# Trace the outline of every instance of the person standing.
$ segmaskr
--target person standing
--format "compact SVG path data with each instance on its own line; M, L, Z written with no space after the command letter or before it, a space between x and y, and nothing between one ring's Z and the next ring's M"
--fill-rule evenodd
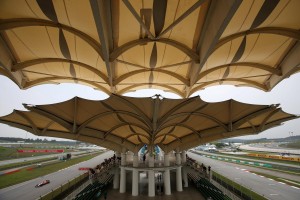
M89 169L89 178L92 185L93 183L94 179L93 181L95 174L95 173L94 169L90 168Z
M107 199L107 189L105 189L103 195L105 200Z

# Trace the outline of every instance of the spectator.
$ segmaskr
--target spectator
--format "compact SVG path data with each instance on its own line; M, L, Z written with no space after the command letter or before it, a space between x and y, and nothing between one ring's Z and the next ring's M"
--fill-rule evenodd
M96 169L96 175L99 176L100 172L100 170L98 166Z
M95 173L94 169L90 168L89 169L89 178L91 182L92 184L93 182L93 178L94 180Z
M106 200L107 198L107 189L105 189L103 193L104 199Z
M145 163L146 157L145 153L143 156L143 163Z
M95 174L95 170L91 168L89 168L89 171L91 176Z

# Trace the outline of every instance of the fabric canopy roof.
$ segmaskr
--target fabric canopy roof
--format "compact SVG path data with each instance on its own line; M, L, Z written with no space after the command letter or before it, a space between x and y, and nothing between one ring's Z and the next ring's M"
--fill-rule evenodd
M283 79L299 71L300 49L299 41L300 37L300 0L188 0L183 1L177 0L87 0L77 1L55 0L0 0L0 73L10 78L21 88L27 88L46 83L58 84L64 82L84 84L108 93L122 94L134 90L145 88L156 88L173 92L183 97L189 97L195 92L209 86L225 84L254 87L266 91L270 90Z
M141 148L144 144L153 145L159 145L164 151L168 152L175 149L184 150L209 142L224 138L251 134L255 134L278 125L285 121L297 118L298 117L284 112L276 105L254 105L242 103L234 100L228 100L223 102L213 103L206 102L197 97L185 99L167 99L157 96L150 98L137 98L112 95L107 100L97 101L88 100L77 97L61 103L46 105L24 105L30 111L20 111L16 110L12 113L6 116L0 117L0 122L25 130L39 136L46 136L64 138L84 141L118 151L120 151L124 148L135 152Z

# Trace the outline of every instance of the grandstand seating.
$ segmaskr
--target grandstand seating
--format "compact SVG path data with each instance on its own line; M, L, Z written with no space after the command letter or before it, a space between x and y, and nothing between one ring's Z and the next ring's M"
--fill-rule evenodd
M93 199L96 195L100 194L99 197L101 194L101 190L104 186L104 185L98 182L97 183L91 184L90 184L85 188L78 194L76 195L75 200L76 200Z
M206 179L199 176L199 175L191 173L188 173L188 176L191 181L194 182L197 188L201 193L204 197L205 199L222 200L229 200L231 199L227 196L223 194L223 192L216 187Z
M112 180L113 179L113 175L111 174L106 174L108 175L104 177L100 180L95 181L94 183L90 184L86 187L79 193L76 195L75 200L91 200L100 197L102 192Z

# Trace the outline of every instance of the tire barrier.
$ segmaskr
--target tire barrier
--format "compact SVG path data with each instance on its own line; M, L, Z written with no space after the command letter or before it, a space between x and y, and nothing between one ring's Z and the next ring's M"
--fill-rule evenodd
M265 154L247 154L247 156L255 157L264 158L275 159L280 160L291 161L296 162L300 162L300 157L291 157L281 156L277 156Z

